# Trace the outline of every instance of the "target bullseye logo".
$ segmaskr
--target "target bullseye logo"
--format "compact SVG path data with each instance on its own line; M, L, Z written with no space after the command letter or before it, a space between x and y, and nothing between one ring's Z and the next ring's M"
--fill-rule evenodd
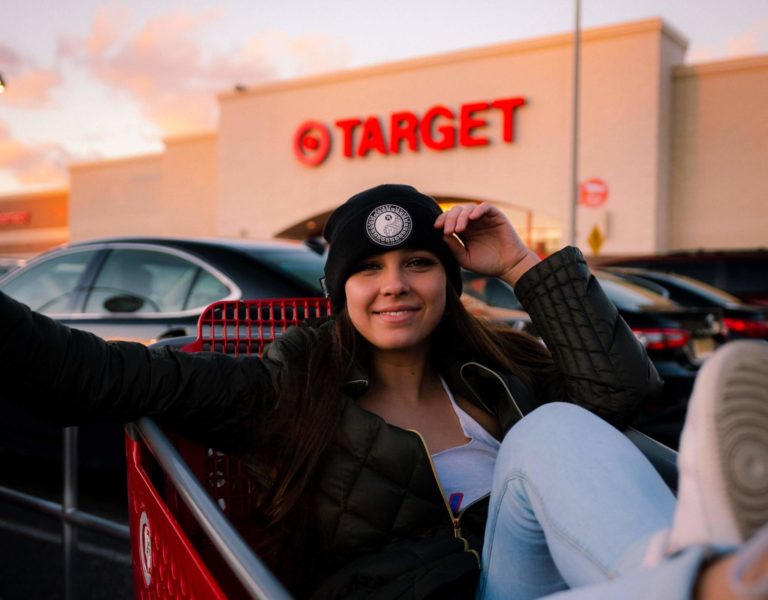
M140 561L145 584L148 588L151 585L153 561L152 548L152 536L148 516L144 510L140 515L139 534L139 542L138 540Z
M304 164L310 166L316 166L322 163L328 157L331 147L331 135L328 127L324 124L317 121L306 121L299 126L294 137L294 152L297 159Z

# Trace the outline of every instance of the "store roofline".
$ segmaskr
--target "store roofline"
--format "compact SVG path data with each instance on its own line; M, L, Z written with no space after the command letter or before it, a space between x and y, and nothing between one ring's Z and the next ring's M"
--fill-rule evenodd
M126 164L163 159L164 151L127 156L119 157L111 157L82 162L70 163L68 167L70 171L75 170L96 168L113 166L117 164Z
M201 141L209 141L218 137L219 133L217 130L201 130L197 131L194 131L169 135L162 138L164 145L186 143L193 143Z
M68 194L70 189L68 185L56 185L58 186L35 187L17 191L12 191L0 192L0 202L6 202L22 200L33 198L35 199L58 196L64 194Z
M235 90L221 92L217 96L219 101L239 100L250 96L282 92L294 89L311 87L375 76L389 76L396 73L410 71L511 54L518 54L545 49L573 45L573 33L567 32L529 39L443 53L434 55L336 71L330 73L256 84L252 86L242 86ZM659 17L631 22L587 29L581 32L582 44L617 37L654 32L659 32L683 48L687 48L688 42L687 38Z
M673 71L673 77L678 78L711 75L743 70L758 70L768 68L768 54L762 54L742 57L723 59L704 63L700 63L689 65L683 65L675 67Z

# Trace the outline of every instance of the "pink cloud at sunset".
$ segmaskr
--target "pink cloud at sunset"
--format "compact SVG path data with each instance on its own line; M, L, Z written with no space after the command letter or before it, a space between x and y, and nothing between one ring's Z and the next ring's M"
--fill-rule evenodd
M754 22L754 24L742 33L729 39L727 43L727 56L734 57L754 54L758 53L761 38L768 37L768 20L762 19Z
M242 47L230 52L204 53L200 39L206 28L220 16L220 10L214 9L199 13L170 13L154 16L136 31L125 32L131 17L128 10L107 7L99 10L93 19L89 35L85 39L63 38L59 44L59 60L71 62L87 70L93 78L131 97L140 107L145 116L165 134L170 134L210 127L214 124L217 92L230 89L237 83L252 84L277 78L287 71L291 74L315 71L321 66L328 68L341 66L344 54L333 46L329 38L311 37L297 39L274 34L248 40Z
M750 55L759 54L761 49L768 38L768 19L757 19L748 28L732 36L725 41L724 48L719 48L713 45L700 45L687 52L687 63L694 63L742 57Z
M0 42L0 67L8 85L0 107L0 171L5 182L14 180L22 184L48 182L57 184L65 179L69 160L96 159L111 147L130 147L126 134L134 141L129 153L159 142L162 136L209 129L215 126L218 93L239 85L254 85L270 80L344 67L347 50L331 36L311 35L290 35L277 31L263 32L232 43L230 48L211 48L205 36L222 17L219 7L197 12L165 12L137 22L134 10L124 5L105 5L94 11L85 34L58 34L53 47L54 54L44 67L21 51Z
M20 55L10 48L0 43L0 65L2 65L4 76L13 80L13 85L8 87L3 96L3 102L13 106L22 106L28 108L48 108L51 104L51 91L62 82L61 76L52 70L39 68L24 57Z
M0 162L6 170L12 173L15 180L24 185L57 185L66 182L67 166L71 157L63 147L55 143L28 145L11 137L7 126L0 122Z

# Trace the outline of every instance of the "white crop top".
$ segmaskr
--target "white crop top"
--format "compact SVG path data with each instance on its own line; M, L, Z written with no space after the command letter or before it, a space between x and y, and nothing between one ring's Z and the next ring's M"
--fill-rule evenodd
M500 445L496 439L468 414L457 405L453 395L444 380L440 379L459 420L464 434L471 440L463 445L447 449L432 455L438 477L450 507L454 514L458 514L461 510L480 498L490 493L494 466Z

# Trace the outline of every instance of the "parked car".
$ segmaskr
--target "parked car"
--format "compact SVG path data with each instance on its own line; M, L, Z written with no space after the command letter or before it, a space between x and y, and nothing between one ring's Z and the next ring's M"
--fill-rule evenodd
M0 258L0 279L12 271L19 268L24 265L26 261L22 259L12 258Z
M67 245L45 253L0 281L0 289L33 308L75 328L87 330L107 339L127 339L148 343L155 340L195 334L198 317L204 307L215 300L319 296L324 258L315 251L296 243L156 238L111 238ZM0 422L0 457L11 455L53 463L60 461L61 428L41 422L14 405L9 403ZM90 425L80 428L80 466L101 476L121 472L124 459L122 428L116 425Z
M634 284L612 273L595 270L595 274L609 299L616 305L619 312L637 337L645 346L649 356L665 382L664 395L658 404L646 407L634 426L671 447L676 447L684 419L686 405L699 366L715 349L725 342L724 327L719 309L684 307L663 296L661 286L656 290ZM465 293L470 292L489 305L519 311L524 310L511 286L496 278L478 277L468 273L465 277ZM523 330L536 336L535 325L529 322Z
M725 331L719 309L697 308L686 308L663 296L661 286L655 291L628 281L615 274L605 271L594 271L603 289L637 337L643 342L650 356L660 369L670 375L695 372L703 360L725 341ZM486 305L511 311L518 318L524 309L516 296L512 287L499 279L480 276L470 273L464 273L465 292L476 297ZM536 333L534 324L529 324L525 330ZM494 314L490 312L485 316L494 319Z
M133 238L124 237L73 243L43 254L0 281L0 290L38 311L76 328L90 331L106 339L122 339L150 343L160 339L194 334L198 318L204 307L213 301L225 299L248 299L322 295L319 282L325 258L302 244L283 242L255 242L219 239Z
M609 272L596 270L595 274L607 294L637 337L644 343L654 363L669 375L677 372L676 364L687 371L694 370L725 341L725 330L720 309L705 307L685 307L644 286L637 285Z
M651 270L628 267L609 267L609 271L639 285L651 285L663 295L684 306L715 307L722 311L724 324L727 330L727 339L756 338L768 339L768 307L744 304L735 296L701 281L682 275Z
M599 266L613 266L634 267L682 274L705 282L738 297L741 301L750 304L768 305L768 248L760 248L752 250L703 250L652 255L609 258L601 258L595 263Z
M516 297L512 300L507 300L503 298L495 298L493 292L494 286L501 286L510 290L509 286L499 279L481 276L473 272L462 270L463 288L461 300L466 309L473 315L493 321L507 324L516 330L530 333L534 331L530 317L518 302Z

